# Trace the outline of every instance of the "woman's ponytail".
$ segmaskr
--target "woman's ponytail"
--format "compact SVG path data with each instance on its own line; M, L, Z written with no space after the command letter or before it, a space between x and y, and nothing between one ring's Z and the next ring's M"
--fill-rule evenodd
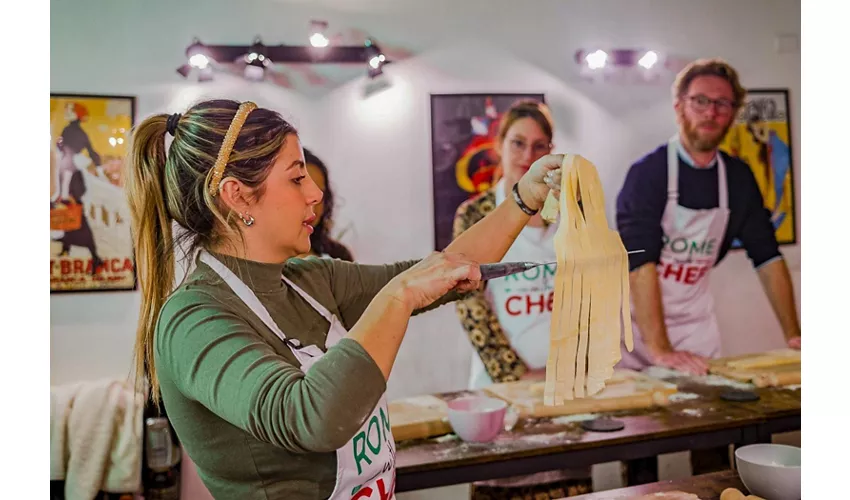
M175 265L171 219L167 208L165 178L166 159L165 138L168 115L156 115L148 118L133 129L130 147L130 156L127 162L126 187L130 211L137 272L142 297L134 352L137 390L144 390L143 376L147 378L153 402L159 404L159 384L155 369L154 348L154 333L160 311L173 286L175 270Z

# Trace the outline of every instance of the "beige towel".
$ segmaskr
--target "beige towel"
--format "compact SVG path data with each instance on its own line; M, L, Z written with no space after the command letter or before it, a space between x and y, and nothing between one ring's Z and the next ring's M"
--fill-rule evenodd
M51 479L64 479L66 500L92 500L98 491L117 492L137 492L141 485L143 397L135 393L131 383L114 379L103 379L95 381L52 388L52 428L51 453Z
M51 461L50 480L64 480L68 461L69 451L67 443L67 435L68 419L73 405L73 401L81 384L75 383L51 387L51 448L50 453Z
M137 492L141 486L142 455L143 439L143 419L144 395L134 392L131 384L125 384L117 388L113 387L112 395L116 398L120 418L116 419L116 433L113 439L112 447L102 488L104 492L116 493Z

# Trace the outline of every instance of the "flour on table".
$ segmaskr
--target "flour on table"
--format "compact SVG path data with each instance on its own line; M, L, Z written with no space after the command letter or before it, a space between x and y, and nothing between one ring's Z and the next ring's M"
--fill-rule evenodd
M499 440L488 443L480 443L462 442L460 445L444 449L435 450L433 456L438 459L453 459L477 455L484 453L496 455L511 452L513 449L511 445L513 438L509 440Z
M700 397L698 394L692 393L677 392L668 396L669 402L677 402L695 399L697 399Z
M707 385L718 386L727 386L745 390L751 390L755 388L754 384L741 382L716 375L707 375L709 376L694 377L699 381Z
M546 444L563 442L568 440L569 432L564 431L553 434L538 434L528 435L521 437L522 441L538 444Z
M703 412L701 409L693 408L688 408L681 410L680 413L689 416L693 417L697 417L702 416Z
M751 390L755 388L753 384L736 381L728 378L713 374L702 376L695 376L676 370L664 367L652 366L643 371L646 375L655 378L663 379L678 378L687 378L706 385L715 386L726 386L744 390Z
M452 434L448 434L435 438L434 441L438 443L442 443L446 442L455 441L460 439L456 434L450 433Z
M799 390L801 389L801 385L797 384L798 385L790 385L782 387L783 389L790 390Z
M559 417L552 419L552 423L559 424L566 424L570 423L583 421L590 420L597 418L597 414L573 414Z

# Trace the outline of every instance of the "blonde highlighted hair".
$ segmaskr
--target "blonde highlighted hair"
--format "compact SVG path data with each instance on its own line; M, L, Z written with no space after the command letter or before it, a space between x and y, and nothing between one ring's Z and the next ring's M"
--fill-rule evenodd
M228 130L240 106L239 102L228 100L211 100L197 104L179 116L172 116L173 125L169 128L169 114L152 115L133 128L125 175L138 277L142 296L134 351L137 390L143 391L149 386L151 399L158 405L160 398L154 351L154 335L160 311L175 284L175 250L177 246L172 231L172 222L176 222L182 230L177 239L186 239L190 255L199 247L210 247L239 231L233 213L211 195L209 187L213 176L213 168ZM298 132L275 111L257 108L248 115L233 145L223 173L255 189L256 196L262 196L264 182L287 136ZM169 131L175 136L166 152L165 140Z

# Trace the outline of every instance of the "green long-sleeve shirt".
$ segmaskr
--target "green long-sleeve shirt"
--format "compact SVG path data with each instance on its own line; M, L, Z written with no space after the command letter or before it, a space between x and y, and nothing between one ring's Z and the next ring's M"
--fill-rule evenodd
M216 499L327 499L335 486L336 450L352 438L387 388L380 369L360 344L346 338L327 351L305 376L292 352L235 294L212 269L198 259L196 268L170 297L161 312L155 335L155 362L165 409L185 449L196 465L200 477ZM388 281L417 262L413 261L383 266L362 265L327 259L292 259L284 265L264 264L217 255L256 295L285 335L306 345L315 344L324 350L329 323L298 294L279 279L282 273L335 315L350 330L373 298ZM451 293L427 309L435 308L457 298Z

